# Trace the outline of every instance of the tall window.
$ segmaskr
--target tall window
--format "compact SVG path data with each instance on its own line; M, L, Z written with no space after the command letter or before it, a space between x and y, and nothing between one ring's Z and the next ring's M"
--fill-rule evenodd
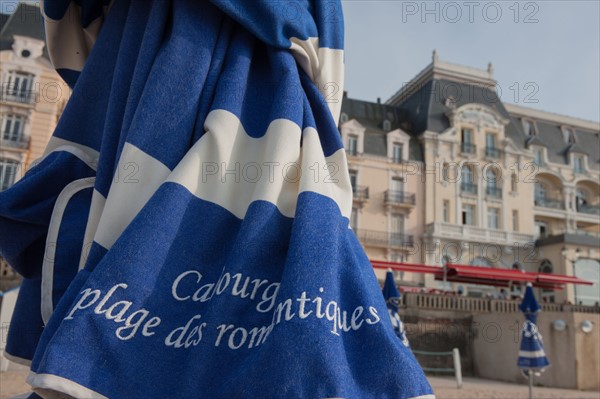
M535 164L539 166L543 165L543 154L542 149L538 148L537 147L534 151L534 160Z
M443 222L445 223L449 223L449 220L450 204L449 200L443 200Z
M575 199L575 206L577 211L580 212L584 209L587 204L586 195L586 194L583 190L579 189L576 190Z
M513 210L512 213L512 227L514 232L518 232L519 230L519 215L518 210Z
M25 103L30 103L33 99L33 83L34 75L32 74L19 71L9 71L4 87L3 94L7 101L13 101Z
M534 193L536 204L537 202L541 203L544 202L547 198L547 189L545 184L540 182L536 182L538 183L535 183L535 193Z
M511 190L514 194L515 193L518 191L518 177L516 172L513 172L511 176Z
M18 168L19 163L17 161L5 159L0 159L0 192L10 187L14 182L17 176Z
M499 229L499 210L500 212L499 208L488 208L488 228L495 229Z
M0 121L0 132L2 140L2 145L15 146L19 146L19 147L24 145L24 138L23 131L25 119L23 116L19 115L10 114L8 115L4 115Z
M463 206L462 217L462 221L463 225L468 225L472 226L475 225L475 209L474 205L470 205L466 204L464 205Z
M474 144L473 143L473 130L468 128L463 128L461 132L461 140L462 138L461 146L461 152L470 154L474 154L476 148Z
M501 197L501 193L498 187L498 173L494 168L488 167L486 171L486 194L492 197L496 197L497 198Z
M584 173L584 161L583 156L579 155L575 155L577 156L574 156L574 171L577 173Z
M404 215L400 214L392 214L390 222L390 240L393 245L403 245L404 229Z
M474 174L473 169L471 165L465 164L461 169L461 188L462 192L468 194L473 195L477 195L477 185L474 184L475 179L474 178Z
M399 194L403 192L404 179L400 177L393 177L391 181L391 185L390 187L391 191L395 194Z
M348 135L347 152L352 155L356 155L358 151L358 136L354 135Z
M492 133L486 133L485 140L486 138L486 156L494 158L499 158L500 153L497 147L496 142L496 134Z
M392 158L394 163L402 163L403 157L403 144L399 143L393 143Z
M548 235L548 230L547 223L542 221L535 221L535 232L536 238L544 238Z
M471 144L473 141L473 130L468 128L463 128L462 131L462 142Z
M358 226L358 209L357 207L353 207L352 209L350 221L350 227L352 228L355 232Z
M355 171L349 171L350 181L353 191L355 191L357 187L357 172Z

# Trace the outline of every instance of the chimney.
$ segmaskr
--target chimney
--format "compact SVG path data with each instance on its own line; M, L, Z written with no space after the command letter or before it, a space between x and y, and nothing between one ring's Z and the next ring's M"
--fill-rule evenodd
M379 97L377 97L377 104L381 104L381 98Z

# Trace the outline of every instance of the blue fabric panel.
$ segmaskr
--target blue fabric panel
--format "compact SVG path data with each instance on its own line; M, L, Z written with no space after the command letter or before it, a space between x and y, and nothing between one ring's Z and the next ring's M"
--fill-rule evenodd
M28 171L25 176L9 189L0 193L0 253L17 272L28 278L41 278L41 267L44 254L47 229L56 199L65 186L74 180L93 176L94 172L90 167L69 152L58 151L49 154L41 163Z
M29 360L33 359L37 344L44 327L41 315L41 279L33 279L23 278L11 320L5 349L6 353L18 358Z
M272 204L260 201L253 203L243 222L218 206L196 198L181 186L165 183L87 279L69 308L53 319L46 332L54 337L34 370L39 373L58 373L110 397L166 397L176 389L180 397L202 396L247 398L258 397L383 397L406 398L431 391L410 351L400 343L387 319L380 320L387 312L379 287L372 277L372 270L345 218L330 216L340 212L331 200L313 193L301 193L297 217L293 219L283 217ZM132 328L116 331L123 324L109 318L127 306L130 311L122 314L123 320L135 311L147 321L160 316L160 323L143 335L143 325L136 333ZM219 288L207 302L193 301L190 296L204 284L217 281ZM265 341L250 343L251 328L269 327L273 320L275 325ZM334 297L346 312L339 322L316 314L329 308L330 315L335 316ZM354 323L362 325L356 330L342 331L342 325L351 330L351 311L364 305L364 310ZM178 334L188 322L188 346L176 347ZM286 311L275 313L276 307L288 299L294 316L286 322ZM85 289L99 290L98 301L91 303L84 299ZM240 328L234 337L219 331L220 324L224 330L230 323ZM101 298L117 284L125 284L100 306ZM83 341L94 342L94 347L69 344L74 336ZM300 305L304 297L306 318L300 319ZM173 288L174 282L186 272L195 274L183 279ZM162 216L167 205L171 216L167 219ZM94 367L102 362L112 365L106 368ZM258 284L255 300L251 300L252 291ZM165 341L173 330L171 345ZM208 324L197 331L204 319ZM189 381L184 387L176 381ZM123 374L113 370L129 370Z

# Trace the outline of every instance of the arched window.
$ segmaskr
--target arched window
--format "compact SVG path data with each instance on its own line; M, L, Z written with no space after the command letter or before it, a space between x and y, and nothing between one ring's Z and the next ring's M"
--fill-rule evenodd
M576 204L576 210L579 211L587 205L586 195L585 191L581 190L582 189L577 189L576 192L576 198L575 196L576 201L575 206Z
M541 261L539 268L539 272L542 273L553 273L553 266L550 260L546 259L545 259Z
M514 264L513 262L512 269L514 270L518 270L522 271L523 269L523 267L521 263L519 262L515 262Z
M349 119L348 115L344 112L342 112L340 116L340 123L344 123L348 121Z
M487 259L483 257L476 257L469 263L474 266L487 267L493 267L492 263Z
M540 182L536 182L538 183L535 183L535 197L536 205L538 202L543 203L547 198L547 188L545 184Z

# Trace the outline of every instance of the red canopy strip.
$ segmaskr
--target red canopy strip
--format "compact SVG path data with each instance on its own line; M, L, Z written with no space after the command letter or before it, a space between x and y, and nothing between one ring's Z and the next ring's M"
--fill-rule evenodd
M518 270L493 268L477 266L448 264L446 277L447 281L480 284L498 286L507 286L512 282L529 282L538 287L553 289L562 289L565 284L574 284L593 285L593 283L573 276L543 273L527 272ZM375 260L371 260L373 267L377 269L390 269L398 271L428 274L434 274L437 280L443 279L444 269L439 266L434 266L383 261Z

